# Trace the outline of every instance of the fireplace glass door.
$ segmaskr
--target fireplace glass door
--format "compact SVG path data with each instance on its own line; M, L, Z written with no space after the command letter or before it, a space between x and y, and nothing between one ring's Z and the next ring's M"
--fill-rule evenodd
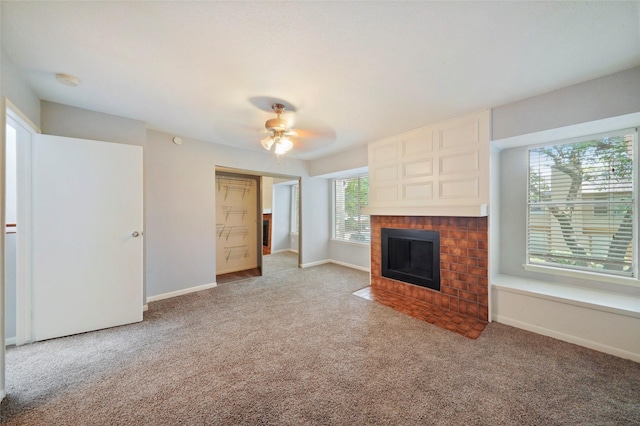
M404 229L382 228L382 276L418 285L440 291L439 233L435 231Z

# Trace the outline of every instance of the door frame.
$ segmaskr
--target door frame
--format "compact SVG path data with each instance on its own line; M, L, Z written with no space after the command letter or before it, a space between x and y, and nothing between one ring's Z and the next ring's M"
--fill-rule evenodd
M28 292L29 288L28 275L23 272L30 270L28 262L28 249L24 241L28 236L30 228L30 222L27 214L25 218L24 203L30 201L30 194L25 194L31 189L18 187L18 202L17 223L23 223L24 228L17 236L22 261L18 260L16 267L17 280L16 285L16 344L21 344L30 338L30 298ZM16 145L17 156L22 149L21 161L27 164L17 164L19 174L28 172L30 177L30 169L25 171L24 167L30 165L31 135L41 133L40 129L7 98L2 96L2 103L0 111L0 125L2 129L2 134L0 138L0 186L2 187L0 199L0 222L6 230L5 208L6 204L6 129L9 119L24 129L29 136L27 140ZM2 342L2 349L0 353L0 401L6 396L6 345L5 316L6 312L5 289L6 264L5 259L5 238L3 237L0 242L0 308L0 342ZM22 192L22 200L19 199ZM23 203L21 208L19 203Z
M302 268L302 207L302 180L301 176L281 174L275 173L241 169L219 166L215 166L215 173L228 173L260 177L268 177L298 181L299 188L298 207L297 205L299 222L298 239L298 268ZM262 227L262 192L260 187L258 204L259 212L259 220L257 221L259 244L258 266L261 276L263 269L262 249L261 245L263 228ZM258 180L261 184L261 179ZM216 250L218 249L216 244Z

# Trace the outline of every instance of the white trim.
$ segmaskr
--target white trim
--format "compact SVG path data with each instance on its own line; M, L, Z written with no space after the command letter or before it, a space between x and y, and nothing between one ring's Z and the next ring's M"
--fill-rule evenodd
M22 132L18 134L18 140L16 140L17 204L17 221L20 225L16 240L17 247L16 278L16 345L21 345L33 341L31 302L32 298L32 267L31 262L32 222L31 215L32 207L31 203L32 195L32 139L34 134L39 134L36 128L25 127L27 123L18 121L11 115L11 120L21 127ZM21 139L19 134L23 136L27 135L28 139Z
M631 294L627 294L597 289L591 289L569 285L552 283L506 275L497 275L492 278L491 287L504 291L553 301L595 310L633 317L640 318L640 292L636 291Z
M453 204L446 206L406 206L384 207L364 207L361 212L371 216L375 215L386 216L398 216L402 215L415 216L441 216L464 217L484 217L489 215L489 207L487 204L471 205L457 205Z
M5 341L5 346L16 345L16 338L15 336L13 337L7 337Z
M370 268L364 267L357 265L338 261L334 260L330 260L330 263L354 269L359 270L366 272L370 272Z
M350 245L370 247L371 244L370 241L365 242L361 241L351 241L340 239L335 238L331 238L330 240L331 242L342 243Z
M301 265L301 268L306 268L318 266L330 263L359 270L366 272L370 272L370 268L363 267L361 266L329 259L325 259L320 261L312 262Z
M279 249L281 250L276 250L271 252L271 254L275 254L287 252L298 253L298 251L291 249Z
M192 287L180 290L165 293L153 296L147 297L147 303L158 301L175 297L191 293L209 289L213 288L217 286L216 282L212 283Z
M327 259L319 261L313 262L312 262L300 265L301 268L305 268L317 266L329 263L333 262L332 261L328 259Z
M23 113L11 102L8 98L4 97L5 105L5 113L25 127L29 127L37 133L41 133L40 128L34 123Z
M144 312L148 311L149 307L148 308L148 303L145 303L143 306L143 312Z
M640 286L640 281L636 278L613 275L601 273L585 271L533 264L523 264L523 269L527 271L541 273L558 276L563 276L585 280L595 281L605 283L609 283L636 287Z
M607 345L574 336L557 331L535 325L499 315L493 315L493 321L518 328L538 334L543 335L598 351L637 362L640 362L640 354L628 351Z

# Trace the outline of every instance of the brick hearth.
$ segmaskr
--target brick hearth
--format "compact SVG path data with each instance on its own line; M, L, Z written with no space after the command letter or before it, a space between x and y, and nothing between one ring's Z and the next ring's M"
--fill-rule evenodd
M488 230L486 217L434 217L412 216L371 216L371 286L373 290L382 290L404 298L412 299L421 304L431 305L441 312L449 312L485 324L488 320ZM441 288L440 292L423 287L387 278L381 276L381 228L394 228L438 231L440 235Z

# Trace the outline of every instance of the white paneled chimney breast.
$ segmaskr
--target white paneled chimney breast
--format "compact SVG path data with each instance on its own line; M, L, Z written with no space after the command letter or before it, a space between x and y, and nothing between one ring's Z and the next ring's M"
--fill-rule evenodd
M485 110L476 113L421 128L410 132L373 142L368 145L369 159L369 206L366 211L370 215L448 216L480 217L488 215L489 185L489 162L490 110Z

